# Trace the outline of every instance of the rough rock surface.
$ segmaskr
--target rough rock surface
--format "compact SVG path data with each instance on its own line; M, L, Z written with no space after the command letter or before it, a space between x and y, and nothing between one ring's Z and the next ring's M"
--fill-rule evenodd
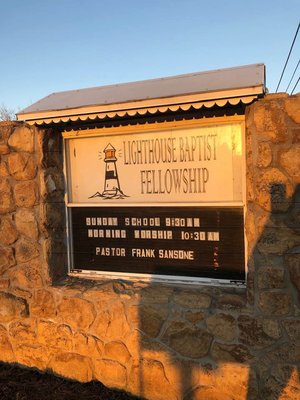
M246 288L198 285L160 284L149 282L86 280L67 277L63 163L61 134L54 128L43 130L20 124L0 124L0 360L19 363L23 365L53 372L81 382L98 380L111 387L119 388L151 400L229 399L234 400L295 400L300 390L298 377L300 357L299 350L300 253L299 172L299 96L271 95L259 100L246 108L246 168L247 204L246 227L248 276Z

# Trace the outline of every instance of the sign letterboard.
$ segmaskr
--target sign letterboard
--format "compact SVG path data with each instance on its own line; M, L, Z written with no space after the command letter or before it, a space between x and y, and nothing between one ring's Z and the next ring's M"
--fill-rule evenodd
M243 212L242 208L174 207L140 207L136 208L124 207L72 207L73 259L75 269L98 271L131 272L147 273L153 275L172 275L198 277L223 278L237 280L244 280L244 257Z
M240 123L226 123L219 125L180 127L158 131L138 131L102 135L66 134L66 148L69 216L71 237L70 271L79 273L85 271L146 274L152 275L228 279L241 281L245 279L245 262L243 208L243 161L242 128Z

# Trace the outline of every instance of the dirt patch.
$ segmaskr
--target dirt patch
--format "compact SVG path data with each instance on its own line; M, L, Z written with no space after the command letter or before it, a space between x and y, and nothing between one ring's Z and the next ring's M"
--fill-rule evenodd
M124 392L113 390L107 388L99 382L92 382L84 384L64 379L48 373L41 373L35 370L24 368L14 365L4 363L0 363L0 399L3 400L89 400L138 400L138 398L131 396Z

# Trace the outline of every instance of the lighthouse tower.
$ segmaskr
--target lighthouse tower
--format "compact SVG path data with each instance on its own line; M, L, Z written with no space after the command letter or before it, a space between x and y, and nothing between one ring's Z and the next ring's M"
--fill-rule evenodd
M116 164L117 159L115 155L116 149L110 144L108 144L104 150L105 156L104 161L106 164L104 190L102 194L104 196L110 197L115 195L119 192L121 192L118 176Z

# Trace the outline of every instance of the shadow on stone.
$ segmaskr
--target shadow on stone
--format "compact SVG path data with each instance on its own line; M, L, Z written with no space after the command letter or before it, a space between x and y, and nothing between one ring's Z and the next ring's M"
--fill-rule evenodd
M286 198L284 185L275 182L269 187L272 206L272 210L261 234L248 261L250 278L247 283L247 289L206 286L195 288L173 284L158 284L153 281L139 290L139 305L134 311L139 322L139 360L130 378L133 391L143 397L159 400L201 400L243 400L279 400L283 394L289 400L297 397L300 358L299 341L300 324L295 311L298 306L300 266L299 239L299 225L294 223L297 217L299 221L300 195L300 186L298 185L292 198Z

